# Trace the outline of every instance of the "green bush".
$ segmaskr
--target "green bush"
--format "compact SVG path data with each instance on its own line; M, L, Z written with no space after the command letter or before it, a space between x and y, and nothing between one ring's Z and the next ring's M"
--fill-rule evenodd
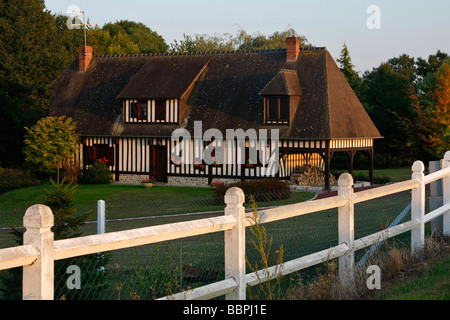
M250 180L227 184L219 184L214 187L214 191L216 198L223 199L227 190L232 187L238 187L242 189L246 197L245 201L249 203L249 197L253 195L256 201L261 202L282 200L290 198L290 192L289 185L284 181L273 178L266 179L260 179Z
M96 160L93 165L88 168L80 180L80 183L85 184L108 184L112 181L112 177L111 172L105 162L100 161Z
M6 192L24 187L39 185L40 181L28 173L22 170L18 169L14 169L0 168L0 193Z

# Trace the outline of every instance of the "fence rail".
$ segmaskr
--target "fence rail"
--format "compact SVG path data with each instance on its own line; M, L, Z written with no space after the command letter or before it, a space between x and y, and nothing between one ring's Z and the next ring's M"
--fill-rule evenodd
M354 252L378 242L411 230L411 248L413 252L424 245L424 226L426 222L443 215L443 234L450 234L450 150L444 156L444 168L427 176L424 175L424 164L417 160L412 167L413 172L411 180L355 193L353 191L353 177L349 174L343 174L339 179L339 188L338 195L333 197L258 211L261 224L335 208L338 208L338 228L339 244L333 247L285 262L279 266L273 266L268 269L245 274L245 228L252 224L243 206L245 196L240 188L230 188L225 196L225 215L221 216L135 229L55 241L50 230L53 225L53 214L48 207L41 205L34 205L27 210L24 217L24 245L0 250L0 270L23 266L23 299L53 299L54 260L115 250L210 233L225 232L225 279L197 288L161 298L162 299L208 299L223 295L228 299L246 299L246 286L252 286L269 279L277 269L280 274L288 274L323 262L329 259L339 258L339 275L342 281L347 281L354 271ZM401 192L411 190L411 220L401 224L354 240L354 204ZM425 184L439 180L443 180L443 205L425 215Z

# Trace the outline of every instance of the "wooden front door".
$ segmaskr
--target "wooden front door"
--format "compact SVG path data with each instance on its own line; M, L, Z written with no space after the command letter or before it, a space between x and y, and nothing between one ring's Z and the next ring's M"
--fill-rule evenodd
M153 146L152 149L152 161L153 177L159 181L163 181L166 182L167 180L167 153L166 146Z

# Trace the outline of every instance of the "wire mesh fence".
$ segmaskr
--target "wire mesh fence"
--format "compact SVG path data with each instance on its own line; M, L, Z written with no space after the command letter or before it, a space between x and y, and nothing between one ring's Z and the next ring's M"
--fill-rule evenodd
M55 299L86 300L116 300L155 299L224 279L224 233L215 233L79 257L67 259L55 262ZM306 215L264 224L271 245L269 251L269 265L274 264L279 248L283 248L282 260L287 261L334 246L338 244L338 209L332 209ZM185 199L168 202L161 201L121 202L110 201L106 203L106 232L130 229L223 214L224 206L223 200L212 197L208 199ZM408 204L411 198L409 192L360 203L355 205L355 239L384 229L397 217ZM310 196L300 192L292 192L288 195L255 195L255 201L259 209L308 200ZM261 254L253 245L251 232L246 231L246 253L248 261L251 265L261 262ZM0 298L9 299L10 282L2 280L0 284ZM82 229L83 235L96 234L96 222L93 220ZM76 266L80 273L81 279L79 287L74 286L74 272L69 266ZM284 290L294 283L293 275L285 279ZM0 271L0 280L10 277L7 271ZM79 210L92 210L95 217L96 208L79 208ZM249 211L253 210L247 200L245 205ZM255 298L264 298L263 296L249 295ZM252 268L247 265L247 273ZM5 232L0 236L5 237Z

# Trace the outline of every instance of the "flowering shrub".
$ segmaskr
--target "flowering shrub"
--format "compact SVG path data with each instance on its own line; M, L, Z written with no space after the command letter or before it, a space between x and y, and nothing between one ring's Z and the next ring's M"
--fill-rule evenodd
M100 162L108 163L108 159L105 157L101 158L103 159L96 159Z
M149 178L138 180L142 183L156 183L157 181L158 180L154 179L154 177L151 177Z
M102 159L98 159L94 161L93 165L89 167L83 175L80 183L87 184L109 184L112 180L112 175L110 170L106 162Z
M219 186L224 185L224 182L219 180L215 180L217 179L213 180L210 184L212 186Z

